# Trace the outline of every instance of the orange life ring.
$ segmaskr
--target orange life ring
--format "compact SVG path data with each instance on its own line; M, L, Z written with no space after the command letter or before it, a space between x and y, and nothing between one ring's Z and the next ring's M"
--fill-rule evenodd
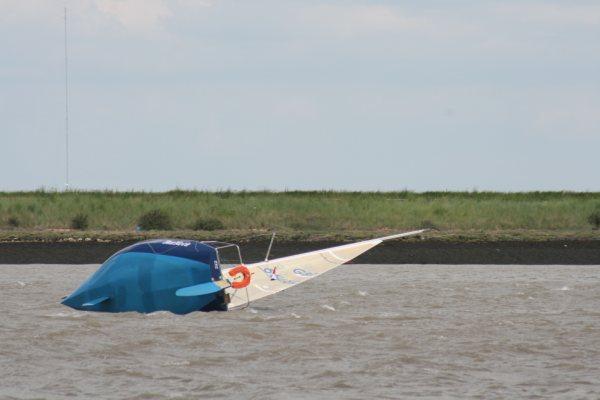
M228 271L228 273L231 277L235 278L238 274L242 274L243 278L239 281L235 281L231 282L231 287L235 289L240 289L248 286L251 280L251 274L248 268L242 264L240 264Z

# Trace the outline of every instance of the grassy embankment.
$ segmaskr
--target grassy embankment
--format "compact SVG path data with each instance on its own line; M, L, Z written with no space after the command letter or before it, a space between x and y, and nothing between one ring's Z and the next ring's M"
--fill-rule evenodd
M584 239L600 239L600 231L594 229L589 219L592 214L600 211L600 193L544 192L518 193L468 192L383 192L379 193L349 192L199 192L176 191L161 193L122 192L35 192L0 193L0 241L63 240L128 240L149 237L180 237L206 239L243 240L276 230L279 236L288 239L318 240L327 239L338 240L364 238L427 226L435 226L440 230L427 236L448 240L539 240L563 238ZM168 231L134 231L142 215L157 208L168 214L172 228ZM202 227L209 219L215 219L224 226L211 232L194 229ZM86 229L72 229L74 217L79 214L85 217Z

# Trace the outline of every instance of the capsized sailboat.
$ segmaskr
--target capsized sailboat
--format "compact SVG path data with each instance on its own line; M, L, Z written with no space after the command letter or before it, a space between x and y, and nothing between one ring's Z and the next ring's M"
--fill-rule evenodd
M79 310L113 312L135 311L145 313L164 310L179 314L184 314L195 311L230 310L246 306L250 303L305 282L347 262L385 241L422 234L427 229L422 229L280 258L249 264L243 264L239 245L213 241L200 242L191 240L162 239L139 242L114 254L87 280L71 294L63 299L62 304ZM239 264L229 267L222 263L222 252L226 249L235 249L239 258Z

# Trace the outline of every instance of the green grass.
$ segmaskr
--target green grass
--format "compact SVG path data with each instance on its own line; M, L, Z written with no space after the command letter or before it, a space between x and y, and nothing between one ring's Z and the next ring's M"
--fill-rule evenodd
M160 193L130 192L65 192L37 191L0 193L0 229L3 237L35 236L34 232L42 232L70 228L73 218L78 215L88 215L88 231L132 233L142 215L152 210L161 210L169 214L174 231L192 231L197 220L216 219L222 223L226 232L216 233L222 236L237 232L276 230L288 235L322 234L333 235L367 236L372 232L399 231L433 225L443 232L459 235L499 235L517 232L528 232L538 236L598 236L588 221L590 215L600 208L600 193L550 192L505 193L489 192L335 192L331 191L297 192L219 192L175 191Z

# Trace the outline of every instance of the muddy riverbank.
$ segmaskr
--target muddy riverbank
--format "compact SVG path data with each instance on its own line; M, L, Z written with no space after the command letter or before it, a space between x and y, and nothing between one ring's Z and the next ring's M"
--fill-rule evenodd
M592 240L506 241L474 242L453 242L434 240L422 240L420 241L396 241L384 243L351 261L355 263L384 264L530 264L600 265L600 241ZM35 263L54 264L76 264L101 263L112 254L132 242L8 242L0 244L0 264L31 264ZM275 243L271 258L279 257L342 244L334 241L284 241ZM240 244L245 263L261 260L264 256L269 243L265 240L253 240Z

